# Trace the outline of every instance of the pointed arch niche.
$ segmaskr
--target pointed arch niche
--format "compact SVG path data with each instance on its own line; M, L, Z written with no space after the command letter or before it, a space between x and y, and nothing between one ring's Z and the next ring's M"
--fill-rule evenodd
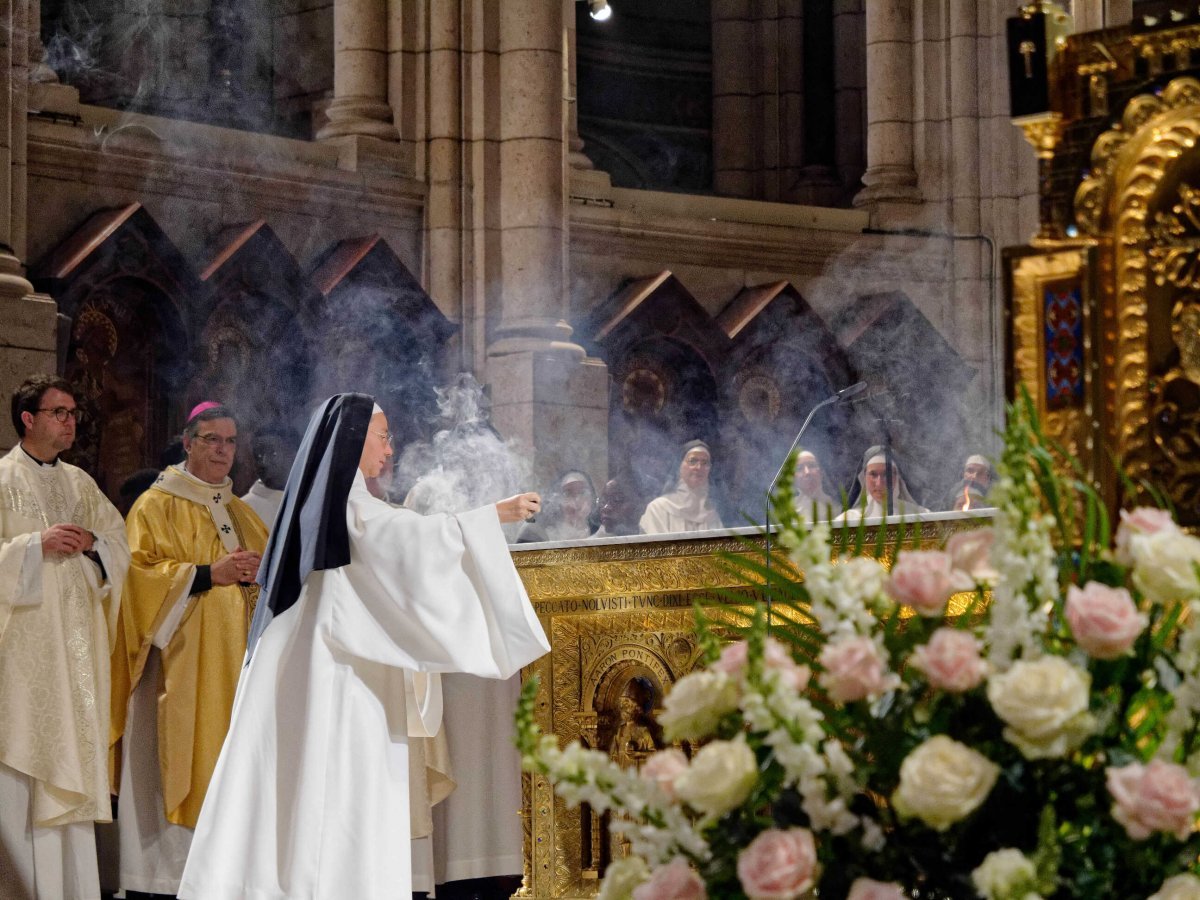
M204 304L205 290L181 253L139 202L95 213L64 242L30 270L34 285L57 300L61 319L60 370L77 387L77 401L85 411L70 458L91 473L108 496L115 498L124 479L140 468L158 467L161 452L181 425L181 394L190 374L193 356L187 312Z

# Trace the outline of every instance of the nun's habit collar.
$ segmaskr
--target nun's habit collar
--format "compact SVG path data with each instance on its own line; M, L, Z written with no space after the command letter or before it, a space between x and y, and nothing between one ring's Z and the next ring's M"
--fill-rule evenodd
M247 651L248 661L260 636L275 616L282 614L296 602L306 578L312 571L338 568L351 562L346 510L348 495L358 469L370 419L377 408L369 395L353 393L335 395L324 402L312 416L288 478L278 514L267 545L257 579L262 588L249 635Z

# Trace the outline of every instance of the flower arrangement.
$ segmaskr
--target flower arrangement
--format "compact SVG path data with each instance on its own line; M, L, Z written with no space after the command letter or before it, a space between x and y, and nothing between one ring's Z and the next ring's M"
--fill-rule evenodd
M772 500L780 539L802 580L762 562L741 563L766 582L773 604L756 608L735 642L723 644L697 609L704 665L672 686L658 718L670 747L650 756L639 771L621 769L600 751L560 746L533 723L534 682L527 683L516 719L525 768L545 774L567 801L609 812L632 852L607 866L600 898L840 898L882 900L980 897L995 900L1050 898L1200 900L1200 780L1200 541L1180 529L1162 508L1123 510L1114 536L1103 503L1086 481L1056 474L1055 456L1026 397L1010 408L991 527L955 534L941 550L905 549L903 529L891 548L818 524L808 527L795 513L787 484ZM879 561L892 550L891 570Z

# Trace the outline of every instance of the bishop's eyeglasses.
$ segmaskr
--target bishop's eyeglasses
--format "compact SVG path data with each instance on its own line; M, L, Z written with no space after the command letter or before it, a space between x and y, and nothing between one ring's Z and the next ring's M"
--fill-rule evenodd
M40 408L35 411L39 413L45 412L49 413L60 423L65 423L69 417L74 419L78 423L83 417L83 410L77 407L73 408L60 407L50 408Z
M224 438L217 434L213 433L197 434L194 439L200 441L211 448L215 448L223 444L231 448L235 448L238 442L236 436L232 437Z
M371 429L372 432L383 439L389 448L393 450L395 449L394 436L390 431L380 431Z

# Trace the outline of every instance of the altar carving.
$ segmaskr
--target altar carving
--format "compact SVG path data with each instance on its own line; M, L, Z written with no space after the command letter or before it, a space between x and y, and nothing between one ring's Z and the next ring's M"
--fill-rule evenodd
M556 548L514 546L513 559L551 644L551 652L522 671L541 679L535 718L544 733L557 735L563 747L572 740L606 752L624 766L635 766L664 743L652 716L673 683L697 667L702 655L695 634L693 604L698 603L720 633L732 638L735 625L745 622L754 601L763 598L761 586L740 575L721 555L761 558L764 538L759 530L747 528L665 540L642 535L623 542L607 538ZM543 776L525 776L523 811L525 882L518 896L536 898L581 898L594 896L605 865L625 851L588 807L568 809ZM991 514L936 513L906 527L906 546L940 547L951 533L985 525ZM773 565L797 575L784 554L772 548ZM730 603L714 595L714 588L727 588L743 601ZM867 527L866 539L874 546L880 525ZM894 543L897 526L888 525L885 542Z

